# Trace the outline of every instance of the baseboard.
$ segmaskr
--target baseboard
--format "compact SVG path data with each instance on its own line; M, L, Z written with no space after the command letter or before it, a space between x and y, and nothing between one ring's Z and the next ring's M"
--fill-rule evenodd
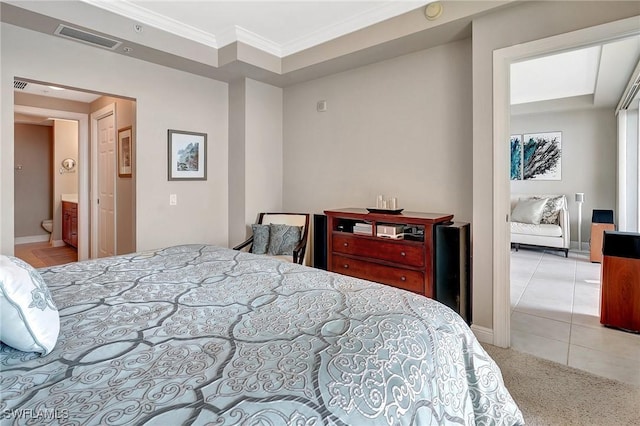
M43 235L38 235L22 237L18 237L14 238L14 244L16 245L33 243L42 242L48 242L50 238L50 234L41 234Z
M51 243L52 247L61 247L66 245L66 243L62 240L53 240Z
M471 329L478 340L483 343L493 344L494 342L493 333L493 329L488 328L472 324Z

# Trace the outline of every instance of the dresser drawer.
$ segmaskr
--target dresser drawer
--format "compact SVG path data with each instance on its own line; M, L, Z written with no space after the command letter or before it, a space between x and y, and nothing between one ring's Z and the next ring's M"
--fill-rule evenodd
M425 263L424 245L401 241L388 241L380 239L363 238L347 234L341 234L337 233L332 235L332 248L334 253L349 254L387 261L403 265L418 267L423 267Z
M332 271L338 273L390 285L399 288L422 294L424 294L424 274L419 271L409 270L387 266L334 254L332 257Z

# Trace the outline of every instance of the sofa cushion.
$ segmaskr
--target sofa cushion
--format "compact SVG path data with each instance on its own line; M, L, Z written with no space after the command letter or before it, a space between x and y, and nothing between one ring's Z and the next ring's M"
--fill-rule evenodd
M541 199L530 199L520 199L512 211L511 220L514 222L518 222L538 225L541 220L543 211L547 202L547 198Z
M536 199L540 199L547 198L547 201L544 207L541 217L540 224L558 224L558 219L560 211L564 206L564 195L558 195L560 196L549 197L535 196L531 198Z
M521 234L541 236L550 237L562 237L562 230L559 225L549 224L540 224L536 225L519 222L511 222L511 233L516 234Z

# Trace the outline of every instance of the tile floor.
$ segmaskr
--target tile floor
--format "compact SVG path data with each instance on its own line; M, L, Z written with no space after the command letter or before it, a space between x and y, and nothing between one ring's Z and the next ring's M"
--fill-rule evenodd
M600 264L590 262L589 253L572 251L567 259L562 252L520 248L518 252L511 250L511 345L514 349L603 376L640 386L640 335L604 327L599 323L600 285Z

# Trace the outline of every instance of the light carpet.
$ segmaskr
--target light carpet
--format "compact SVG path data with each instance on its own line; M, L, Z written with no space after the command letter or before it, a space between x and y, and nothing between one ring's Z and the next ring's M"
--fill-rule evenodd
M640 387L601 377L557 363L539 358L510 349L504 349L483 343L484 348L500 367L506 386L523 413L526 424L531 426L546 425L557 425L561 426L576 425L604 426L617 425L640 425ZM640 368L640 359L637 367Z

